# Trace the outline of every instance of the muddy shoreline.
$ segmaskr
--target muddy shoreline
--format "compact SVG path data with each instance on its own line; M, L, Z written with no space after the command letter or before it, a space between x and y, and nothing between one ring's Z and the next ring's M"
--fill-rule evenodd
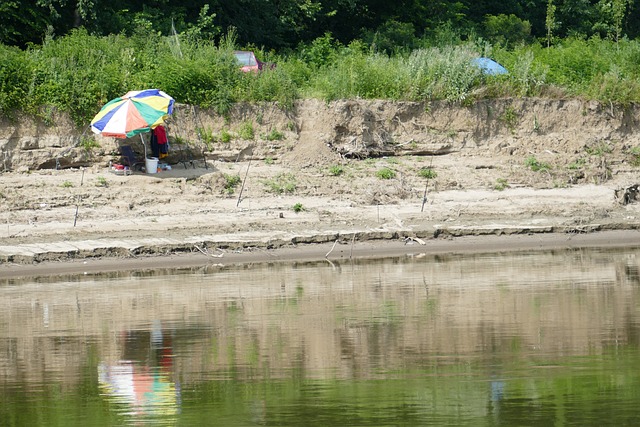
M123 257L102 257L41 262L33 264L20 264L7 262L0 264L0 280L10 281L60 276L89 275L113 272L149 272L213 266L224 268L242 265L246 267L254 264L273 263L320 262L334 263L355 262L364 259L376 259L390 257L426 257L428 262L430 256L478 253L495 253L521 251L554 250L577 250L585 248L598 248L602 249L640 247L640 230L627 230L598 231L586 233L549 233L471 235L456 237L451 236L431 239L383 239L353 242L341 241L283 246L276 249L258 248L239 250L196 251L189 253L172 253L168 255L147 255Z

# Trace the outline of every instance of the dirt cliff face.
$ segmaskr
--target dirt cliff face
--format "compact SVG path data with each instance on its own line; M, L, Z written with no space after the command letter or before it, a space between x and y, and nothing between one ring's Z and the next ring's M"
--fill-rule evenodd
M640 109L636 106L603 105L593 101L524 99L481 100L468 107L451 105L445 102L428 103L352 100L342 100L329 103L317 100L300 100L292 111L283 111L274 104L249 105L237 104L226 118L185 105L178 105L168 123L172 152L169 163L187 160L237 161L240 156L277 161L292 170L313 167L327 167L349 161L385 157L439 159L440 167L446 167L448 157L452 167L462 163L475 170L495 171L470 175L463 173L445 174L440 181L441 188L489 187L504 179L513 184L547 188L583 183L603 183L621 174L632 180L640 160L640 141L637 130L640 122ZM104 166L119 160L117 144L132 144L143 157L143 148L139 137L123 141L93 136L88 127L78 130L65 116L52 116L47 120L22 118L16 121L0 120L0 171L19 171L99 165Z

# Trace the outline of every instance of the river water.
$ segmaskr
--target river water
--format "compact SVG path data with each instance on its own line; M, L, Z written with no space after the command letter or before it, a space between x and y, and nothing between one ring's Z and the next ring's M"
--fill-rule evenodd
M223 426L407 426L430 425L472 426L633 425L640 423L640 248L510 252L498 254L422 255L345 262L263 263L229 267L209 265L196 268L13 280L0 283L0 426L218 425Z

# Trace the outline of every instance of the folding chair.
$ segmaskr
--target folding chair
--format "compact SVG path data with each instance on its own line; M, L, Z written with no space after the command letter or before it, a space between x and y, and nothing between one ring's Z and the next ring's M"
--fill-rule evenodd
M145 163L143 160L139 160L132 148L128 145L123 145L119 147L122 158L122 164L129 167L133 171L140 171Z

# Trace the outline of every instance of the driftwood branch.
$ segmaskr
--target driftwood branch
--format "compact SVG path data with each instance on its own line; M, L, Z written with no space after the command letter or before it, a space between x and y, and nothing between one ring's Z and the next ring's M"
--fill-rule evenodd
M325 258L328 258L329 254L333 251L335 247L338 242L338 240L337 238L333 245L329 252L327 252L326 256L325 254Z
M210 254L207 248L201 249L198 245L194 245L195 248L199 251L206 256L218 258L222 258L224 255L224 253L216 254Z

